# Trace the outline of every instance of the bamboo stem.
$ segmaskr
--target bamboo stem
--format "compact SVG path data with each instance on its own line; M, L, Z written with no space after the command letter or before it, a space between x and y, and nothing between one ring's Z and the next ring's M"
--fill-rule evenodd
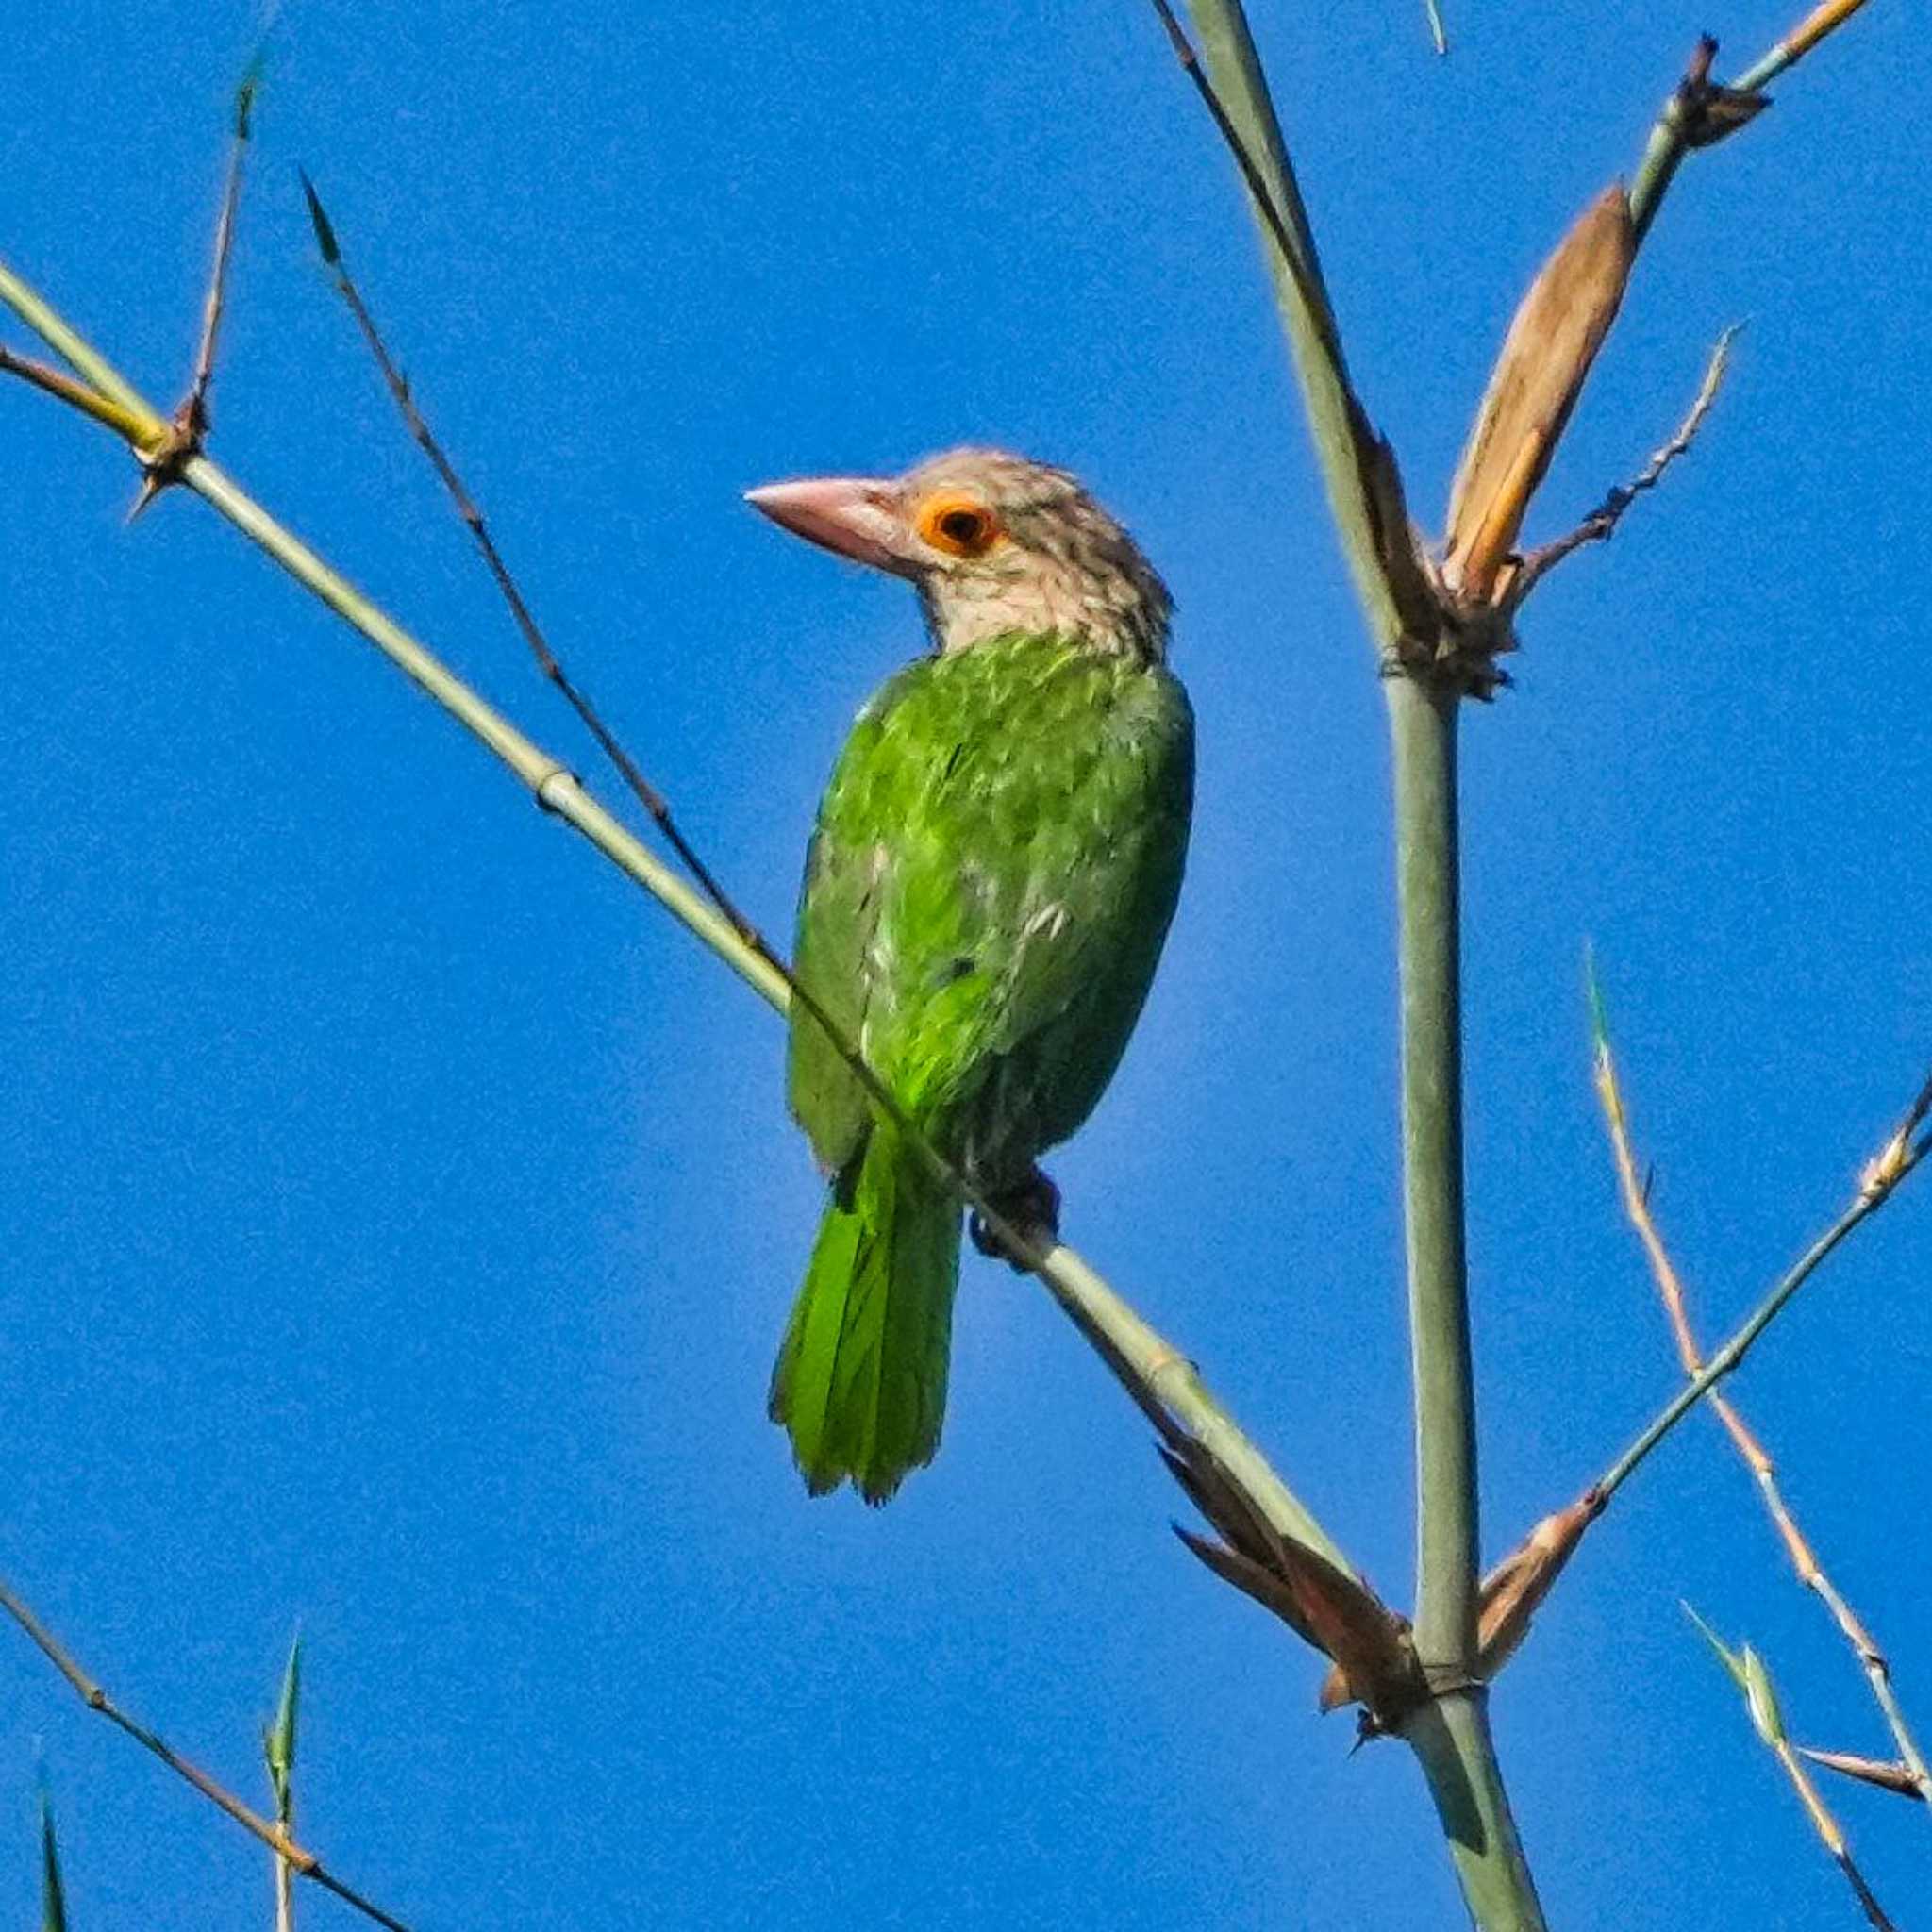
M1415 1647L1434 1696L1402 1728L1427 1776L1469 1909L1482 1932L1541 1932L1544 1922L1510 1810L1474 1674L1477 1567L1476 1448L1464 1253L1456 733L1459 689L1398 668L1407 626L1397 559L1369 479L1393 473L1351 384L1315 246L1269 89L1240 0L1189 0L1207 68L1206 100L1240 167L1263 240L1334 518L1385 677L1393 755L1403 1045L1403 1129L1417 1439L1419 1584Z
M1385 681L1393 751L1402 1024L1403 1142L1419 1494L1416 1643L1424 1666L1467 1675L1474 1658L1478 1548L1476 1450L1465 1261L1461 1096L1458 868L1456 746L1458 696L1399 675Z
M1508 1801L1488 1722L1486 1689L1478 1688L1441 1695L1421 1708L1401 1733L1423 1767L1474 1924L1482 1932L1545 1932L1545 1923Z
M1364 481L1374 458L1367 419L1351 382L1313 235L1264 73L1241 0L1187 0L1200 38L1213 111L1238 161L1263 240L1282 324L1291 347L1331 511L1377 652L1390 655L1406 630L1402 608L1387 568L1382 535Z

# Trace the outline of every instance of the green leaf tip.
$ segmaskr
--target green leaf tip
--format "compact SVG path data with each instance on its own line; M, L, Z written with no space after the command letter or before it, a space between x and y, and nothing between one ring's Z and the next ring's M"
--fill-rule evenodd
M337 269L341 261L341 251L334 229L321 203L315 189L306 171L298 166L298 173L320 253L325 265Z
M43 1785L40 1801L42 1831L42 1932L67 1932L67 1919L56 1833L50 1798Z
M1785 1743L1786 1735L1782 1715L1768 1671L1754 1647L1747 1643L1741 1656L1747 1708L1755 1728L1767 1745L1775 1748Z
M1680 1604L1685 1613L1707 1641L1740 1689L1748 1692L1748 1685L1744 1663L1738 1654L1731 1650L1687 1601Z
M1590 1008L1594 1050L1599 1054L1607 1054L1609 1047L1607 1009L1597 971L1593 943L1586 941L1583 959L1586 994Z
M264 1754L278 1803L285 1805L296 1753L298 1709L300 1693L302 1640L299 1631L292 1641L285 1667L275 1722L264 1733Z

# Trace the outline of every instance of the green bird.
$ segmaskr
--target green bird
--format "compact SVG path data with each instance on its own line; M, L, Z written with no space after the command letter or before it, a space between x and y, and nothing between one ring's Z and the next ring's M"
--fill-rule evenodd
M1035 1162L1086 1120L1117 1067L1152 980L1181 883L1192 798L1193 719L1182 686L1164 665L1172 599L1127 533L1065 472L994 450L964 448L932 458L898 478L820 477L754 489L747 500L784 527L839 554L912 580L929 631L930 652L892 676L860 711L824 795L805 866L793 957L797 979L864 1058L925 1140L1009 1220L1057 1234L1058 1195ZM771 1381L770 1406L814 1495L850 1479L869 1503L884 1503L909 1470L931 1461L941 1437L960 1244L961 1204L899 1127L875 1106L821 1025L794 1001L789 1038L789 1103L830 1181L830 1197ZM1001 1252L975 1220L975 1243Z

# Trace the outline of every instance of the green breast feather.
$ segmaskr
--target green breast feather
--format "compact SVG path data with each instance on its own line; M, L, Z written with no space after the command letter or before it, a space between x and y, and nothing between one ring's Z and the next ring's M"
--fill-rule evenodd
M1081 1124L1112 1074L1143 1001L1179 890L1192 794L1192 719L1181 685L1161 667L1047 638L1014 636L917 662L892 678L862 711L828 785L807 864L795 951L797 973L937 1144L991 1191L1024 1179L1036 1157ZM790 1104L828 1173L843 1174L864 1149L872 1114L859 1087L816 1024L800 1013L791 1033Z

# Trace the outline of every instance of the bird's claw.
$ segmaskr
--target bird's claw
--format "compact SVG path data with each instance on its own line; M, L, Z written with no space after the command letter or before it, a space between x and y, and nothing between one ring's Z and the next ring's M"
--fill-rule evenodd
M1058 1189L1044 1173L1036 1168L1023 1183L988 1197L988 1206L1020 1237L1042 1249L1058 1244L1060 1196ZM1030 1264L976 1208L969 1215L968 1231L975 1248L984 1255L1007 1261L1017 1273L1030 1272Z

